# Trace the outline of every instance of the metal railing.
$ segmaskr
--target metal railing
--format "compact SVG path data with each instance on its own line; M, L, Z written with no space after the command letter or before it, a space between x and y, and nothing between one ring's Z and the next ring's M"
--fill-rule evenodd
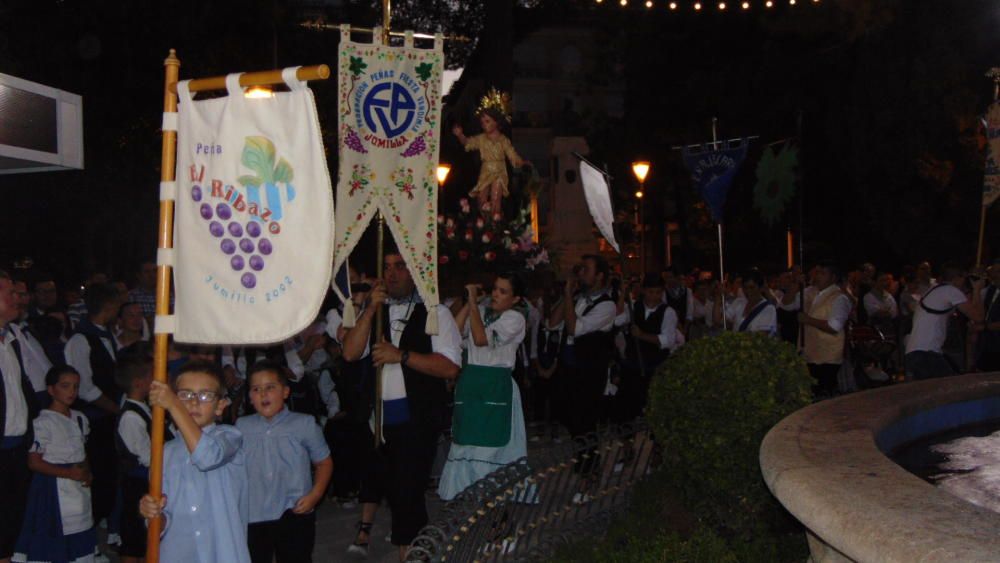
M552 447L529 459L522 459L499 469L472 485L443 507L437 520L425 527L411 545L407 561L535 561L551 555L558 547L575 541L585 536L602 535L614 515L625 507L633 486L648 474L655 450L647 424L640 422L611 427L577 440Z

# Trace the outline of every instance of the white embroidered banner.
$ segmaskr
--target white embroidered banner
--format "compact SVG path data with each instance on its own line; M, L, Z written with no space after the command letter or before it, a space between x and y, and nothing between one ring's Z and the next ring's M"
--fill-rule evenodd
M177 178L179 193L175 207L174 243L176 250L174 277L176 285L176 340L183 342L213 344L273 343L292 337L314 321L330 283L333 240L333 209L332 192L314 99L307 85L295 78L295 67L282 71L290 90L259 99L246 99L236 74L227 77L228 97L193 101L186 81L178 84L179 120L177 151Z
M417 290L430 311L439 303L437 272L437 191L436 168L438 164L441 87L444 61L442 36L435 36L433 49L413 48L412 33L407 32L403 47L393 47L380 44L381 30L374 32L375 42L366 44L351 42L349 26L342 26L339 53L339 171L334 270L345 262L377 210L381 212L414 280ZM428 334L437 334L436 315L430 314L426 328ZM353 326L353 309L345 308L344 326Z

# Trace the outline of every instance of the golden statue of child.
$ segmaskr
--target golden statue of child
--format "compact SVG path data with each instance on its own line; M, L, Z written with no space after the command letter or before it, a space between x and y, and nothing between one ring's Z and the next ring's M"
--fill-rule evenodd
M461 125L457 124L451 130L468 153L478 149L482 163L477 184L468 194L477 198L480 211L487 215L502 214L502 198L509 195L508 185L509 181L505 160L509 160L512 166L519 168L525 163L513 147L509 139L501 129L501 125L510 126L509 104L510 100L509 94L502 94L493 88L481 101L476 113L483 132L467 138Z

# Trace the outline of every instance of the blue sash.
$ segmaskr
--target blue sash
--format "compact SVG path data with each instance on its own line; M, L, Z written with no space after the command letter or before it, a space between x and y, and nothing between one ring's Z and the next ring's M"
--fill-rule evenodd
M741 323L738 328L737 332L746 332L748 328L753 321L770 303L767 299L763 299L750 313Z

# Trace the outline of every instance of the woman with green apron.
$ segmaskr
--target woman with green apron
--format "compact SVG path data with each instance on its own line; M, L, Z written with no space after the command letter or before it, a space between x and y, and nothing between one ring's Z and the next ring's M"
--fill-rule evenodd
M465 337L464 344L467 351L467 361L457 382L452 430L453 440L438 488L439 497L449 501L470 485L497 469L526 456L526 434L519 390L511 375L515 365L517 349L525 337L526 318L514 309L525 294L524 282L515 273L500 274L494 282L490 300L484 305L477 305L481 286L467 285L468 301L455 319Z

